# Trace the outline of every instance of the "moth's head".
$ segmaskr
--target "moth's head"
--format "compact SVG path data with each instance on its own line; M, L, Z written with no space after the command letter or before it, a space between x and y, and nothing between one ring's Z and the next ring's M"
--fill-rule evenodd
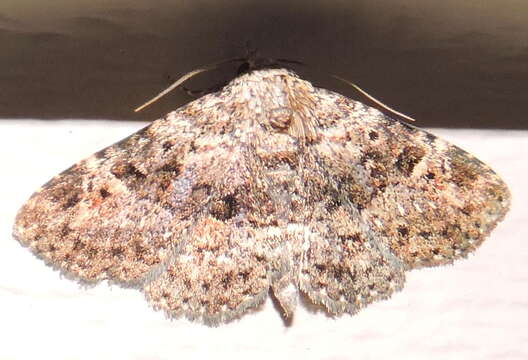
M256 50L249 50L244 58L234 58L201 67L187 73L182 76L171 85L156 96L134 110L136 112L140 111L144 108L155 102L162 97L176 88L180 87L189 94L202 96L208 93L215 92L224 87L225 83L215 85L207 89L199 90L198 91L189 89L182 85L187 81L187 80L201 73L217 69L221 66L234 63L238 63L240 64L237 71L237 76L261 69L283 68L288 66L288 64L303 65L303 63L294 60L265 58L259 57Z
M286 59L261 57L256 50L248 50L245 58L241 59L241 63L238 68L237 72L238 76L252 71L268 69L284 68L288 68L292 65L303 65L303 63L299 61Z

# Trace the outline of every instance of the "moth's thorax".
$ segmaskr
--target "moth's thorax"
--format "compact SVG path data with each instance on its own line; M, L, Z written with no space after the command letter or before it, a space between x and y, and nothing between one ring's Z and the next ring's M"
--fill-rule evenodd
M315 130L316 124L313 117L309 114L316 101L316 89L307 81L301 79L291 71L284 69L268 69L255 71L241 76L235 79L221 91L226 98L235 101L240 107L238 113L242 115L245 119L249 119L270 132L287 133L298 138L301 142L312 141L317 137Z
M292 71L285 69L265 69L263 70L256 70L242 75L232 80L225 88L231 88L231 91L245 93L248 97L257 97L261 98L276 97L286 97L286 88L291 86L290 82L294 81L303 86L313 88L309 82L301 79ZM275 99L276 101L281 99Z

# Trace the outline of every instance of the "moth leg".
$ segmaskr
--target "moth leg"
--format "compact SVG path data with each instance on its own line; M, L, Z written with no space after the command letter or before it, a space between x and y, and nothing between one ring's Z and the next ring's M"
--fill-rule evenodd
M224 82L223 84L219 84L205 89L191 89L185 86L181 86L181 88L184 92L190 96L195 97L200 97L206 95L210 93L219 91L220 89L226 85Z

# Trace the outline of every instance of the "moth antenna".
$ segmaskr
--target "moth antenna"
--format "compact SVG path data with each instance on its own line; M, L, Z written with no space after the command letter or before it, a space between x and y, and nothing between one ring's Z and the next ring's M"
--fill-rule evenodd
M173 90L185 82L189 79L201 73L215 69L222 65L227 63L245 61L245 59L238 58L234 58L204 66L204 67L193 70L185 74L178 79L171 85L156 96L142 105L133 110L134 112L138 112L155 102L165 95Z
M351 86L367 98L388 111L400 117L412 122L417 121L413 118L400 112L399 112L378 100L357 85L343 78L336 75L330 75L333 77ZM291 64L309 67L310 68L307 64L300 61L281 58L275 60L276 63Z
M410 121L414 122L416 120L402 113L397 111L385 104L375 98L357 85L347 80L336 75L331 76L351 86L356 90L366 97L378 105L387 110L398 116Z

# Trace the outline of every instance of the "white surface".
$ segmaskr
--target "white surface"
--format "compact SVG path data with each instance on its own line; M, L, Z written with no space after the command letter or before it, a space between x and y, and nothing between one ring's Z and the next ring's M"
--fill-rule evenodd
M528 359L528 244L524 227L528 222L528 196L527 183L528 131L432 130L437 134L464 148L492 166L510 186L513 196L513 206L507 217L474 255L451 266L409 272L404 290L386 301L372 305L356 315L333 319L300 306L292 326L286 327L270 301L257 311L227 325L212 328L182 320L167 320L162 313L151 310L139 291L101 284L89 289L81 288L77 283L63 278L19 245L11 236L13 220L17 210L36 188L75 162L141 128L145 124L101 121L1 121L0 126L0 151L2 162L0 220L0 359L193 359L197 358L232 359L272 359L276 358L329 359Z

